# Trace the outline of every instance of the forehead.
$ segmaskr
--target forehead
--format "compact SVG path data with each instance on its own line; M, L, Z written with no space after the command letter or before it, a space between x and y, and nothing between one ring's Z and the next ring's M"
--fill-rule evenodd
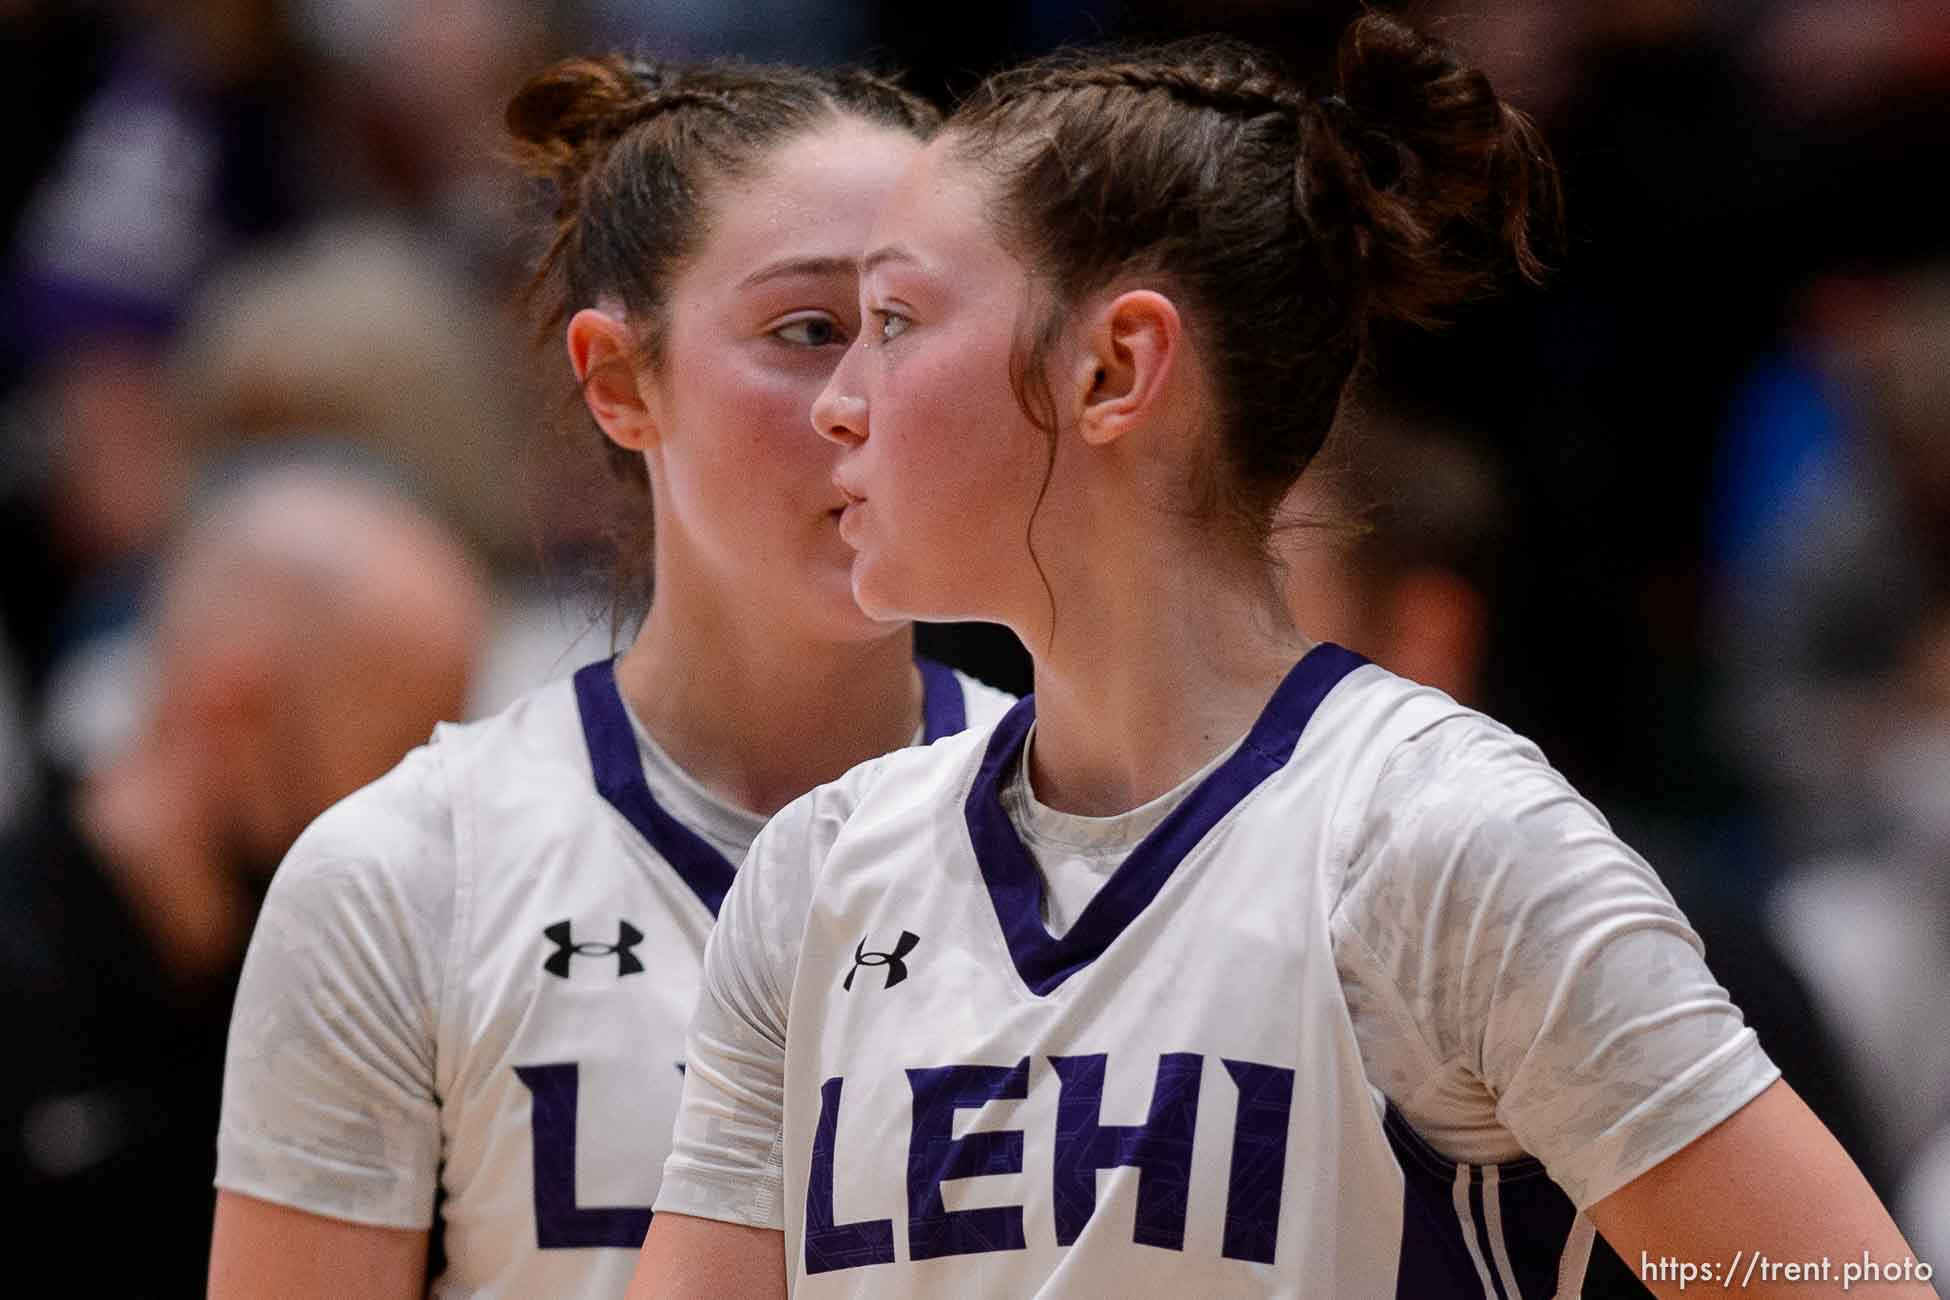
M957 156L955 142L942 135L913 157L893 189L873 228L868 250L898 245L928 268L960 276L1009 268L1020 270L1002 247L988 215L985 185L979 170Z
M698 260L748 269L760 263L785 256L829 256L851 260L862 250L871 226L906 164L919 152L921 143L906 133L844 118L786 140L761 159L750 174L729 183L713 196L712 235Z

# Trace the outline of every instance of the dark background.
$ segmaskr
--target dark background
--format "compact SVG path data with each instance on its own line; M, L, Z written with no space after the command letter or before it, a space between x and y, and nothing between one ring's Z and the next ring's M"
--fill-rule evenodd
M1890 1120L1844 1011L1764 964L1796 952L1774 909L1780 881L1837 861L1928 909L1940 906L1950 833L1917 809L1950 784L1950 766L1915 765L1916 744L1950 731L1950 230L1930 192L1950 148L1950 8L1927 0L1480 0L1401 6L1454 41L1542 124L1563 168L1570 230L1549 280L1468 309L1445 331L1380 337L1360 408L1463 448L1499 486L1492 549L1469 573L1491 611L1477 703L1528 736L1653 859L1729 967L1761 962L1751 1013L1782 1062L1810 1042L1814 1062L1789 1071L1894 1200L1928 1123ZM1358 6L1338 0L929 4L793 0L705 5L623 0L0 0L0 455L0 820L98 761L127 726L89 653L140 626L154 558L205 458L248 440L335 430L374 408L276 390L270 362L223 358L245 277L300 246L349 257L347 230L373 232L471 315L444 320L479 337L479 356L519 356L507 304L531 244L493 132L509 91L555 54L603 49L873 63L944 103L1008 60L1070 42L1228 31L1261 43L1326 94L1334 36ZM494 388L492 429L441 397L432 356L409 359L414 381L356 376L392 403L367 440L408 465L514 589L585 610L565 585L582 555L567 445L540 436L547 399L531 384ZM924 633L929 649L1020 691L1026 662L1005 633L950 627ZM523 471L486 474L425 451L446 420ZM308 330L247 316L301 370ZM1942 1077L1894 1081L1906 1088L1950 1125L1950 1086ZM1949 1033L1940 1004L1902 1022L1907 1033ZM1950 962L1950 908L1936 931Z

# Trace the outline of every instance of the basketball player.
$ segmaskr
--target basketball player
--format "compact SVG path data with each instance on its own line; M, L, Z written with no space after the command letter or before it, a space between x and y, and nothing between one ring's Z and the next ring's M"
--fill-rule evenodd
M1488 275L1463 250L1495 243L1532 271L1533 200L1555 192L1532 128L1442 48L1390 18L1366 16L1348 34L1335 98L1300 97L1231 46L1057 61L993 78L905 172L862 259L863 330L815 407L815 424L837 445L855 593L870 614L1007 623L1033 652L1036 690L993 727L870 763L787 807L755 842L710 944L677 1131L633 1297L1482 1297L1574 1296L1594 1224L1668 1294L1691 1266L1908 1252L1850 1161L1789 1090L1702 963L1696 941L1651 872L1526 741L1478 714L1294 628L1265 555L1267 520L1328 432L1370 322L1434 319ZM1762 1272L1752 1294L1820 1292Z
M507 114L520 155L557 195L555 234L534 285L548 327L561 328L588 409L654 523L654 595L641 631L618 661L593 664L476 725L444 728L397 768L317 821L279 869L247 962L229 1044L210 1293L215 1296L617 1296L626 1288L660 1176L705 938L734 869L767 813L872 755L994 719L1008 700L914 654L908 626L868 620L852 600L832 448L805 429L808 410L857 327L856 263L878 205L935 122L928 107L879 79L722 65L662 69L614 58L570 61L530 80Z

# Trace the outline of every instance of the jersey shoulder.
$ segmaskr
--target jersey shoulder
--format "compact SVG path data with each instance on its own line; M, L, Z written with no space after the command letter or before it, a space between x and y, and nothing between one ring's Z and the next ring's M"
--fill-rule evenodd
M1459 719L1490 720L1437 689L1406 679L1370 662L1361 662L1327 693L1308 722L1299 746L1300 754L1329 752L1342 763L1351 755L1383 755L1412 738L1446 722Z
M1556 810L1586 819L1598 817L1531 740L1482 712L1456 702L1442 692L1372 669L1375 675L1351 692L1339 742L1345 761L1356 752L1363 780L1346 805L1356 846L1376 836L1396 836L1416 825L1432 843L1460 842L1475 834L1505 835L1512 823Z
M496 799L558 798L563 787L589 788L588 761L581 748L574 701L567 682L554 682L537 689L490 718L462 724L440 724L428 742L409 752L393 769L323 812L296 841L273 879L273 895L301 905L306 897L349 888L358 894L391 893L423 915L442 912L455 886L463 847L460 820L482 789L494 791Z
M1293 817L1324 818L1329 831L1319 869L1330 900L1343 899L1364 871L1373 845L1399 839L1402 830L1438 804L1450 806L1443 819L1457 837L1496 819L1509 802L1509 783L1526 771L1551 772L1534 746L1501 724L1439 691L1365 662L1346 674L1324 697L1308 721L1290 761L1268 781L1265 797L1255 800L1247 816L1256 823L1283 824Z
M392 770L339 801L317 817L292 845L273 880L273 891L290 891L319 877L402 877L417 872L451 876L453 854L450 786L437 745L430 742L410 751Z
M1535 745L1503 724L1434 688L1405 679L1371 663L1355 669L1327 696L1310 722L1288 773L1288 780L1316 779L1323 768L1339 774L1342 815L1357 823L1392 814L1392 805L1377 796L1385 789L1391 796L1410 786L1437 796L1451 791L1479 807L1493 806L1508 777L1526 771L1551 771Z
M491 716L465 723L439 724L429 745L439 752L453 786L481 785L516 787L546 792L536 781L553 777L573 780L579 787L589 787L591 767L573 677L563 677L533 689Z

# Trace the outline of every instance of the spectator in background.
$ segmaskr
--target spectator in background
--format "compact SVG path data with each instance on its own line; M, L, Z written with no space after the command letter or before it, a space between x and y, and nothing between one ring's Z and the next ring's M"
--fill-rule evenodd
M281 152L280 129L289 122L290 45L277 0L193 0L165 5L153 1L120 5L125 12L100 83L87 99L52 165L26 197L0 281L0 298L9 308L0 342L0 359L31 362L98 338L163 337L202 276L228 252L287 223L298 201L293 165Z
M1870 764L1870 784L1885 831L1865 850L1820 856L1792 869L1775 892L1767 917L1782 949L1813 991L1823 1024L1843 1050L1851 1075L1860 1081L1874 1152L1883 1167L1909 1171L1915 1191L1890 1203L1923 1256L1940 1265L1950 1256L1928 1253L1925 1230L1949 1224L1950 1120L1950 951L1950 707L1926 708L1919 699L1918 711ZM1939 1130L1934 1156L1926 1153L1931 1137Z
M497 308L487 305L476 282L422 231L395 219L321 221L298 238L267 246L232 263L201 295L187 316L171 361L172 387L189 442L202 455L311 438L326 428L393 465L492 562L498 587L495 623L467 707L470 718L491 714L531 687L609 651L599 615L581 610L536 573L537 537L551 561L595 540L603 512L593 505L615 494L580 453L563 455L562 440L532 437L542 405L529 384L525 353Z
M1538 113L1564 166L1571 232L1546 292L1473 309L1453 330L1433 339L1386 338L1378 350L1380 376L1416 373L1418 399L1441 401L1445 418L1495 433L1510 483L1515 537L1501 621L1511 640L1537 651L1520 679L1493 673L1496 703L1605 809L1707 841L1751 834L1746 803L1720 743L1724 727L1708 708L1713 591L1706 583L1706 494L1720 432L1742 376L1776 343L1786 309L1811 275L1921 257L1946 245L1920 160L1950 148L1949 8L1929 0L1674 0L1622 5L1586 0L1436 0L1440 28ZM1810 20L1853 39L1815 38L1823 57L1805 58ZM1752 851L1738 862L1776 864L1778 855Z
M1497 576L1508 567L1507 499L1493 465L1455 430L1385 405L1343 423L1316 468L1302 477L1288 501L1282 550L1295 623L1310 635L1342 644L1405 676L1436 686L1462 702L1479 705L1495 645ZM1849 1065L1822 1026L1794 966L1760 926L1761 905L1717 890L1718 873L1675 853L1653 853L1659 875L1700 937L1708 963L1786 1078L1877 1185L1886 1186L1880 1154L1865 1131ZM1600 1239L1582 1293L1590 1300L1646 1295L1645 1287Z
M536 579L534 533L566 548L590 529L590 491L557 481L583 458L544 456L527 433L539 404L524 380L523 352L507 324L424 233L405 222L376 218L326 221L230 260L187 304L165 355L146 416L178 469L168 482L153 474L140 485L158 508L178 509L188 466L229 455L336 440L387 465L489 562L497 583L494 624L470 690L466 716L492 712L516 694L601 652L575 653L579 638L602 641L597 615L583 615ZM64 770L78 773L125 741L152 686L140 623L105 626L56 662L42 705L42 740ZM548 518L530 514L524 496L541 505Z
M46 701L41 738L57 764L75 772L123 739L137 711L142 658L131 637L150 592L154 551L212 437L345 431L395 444L386 454L435 485L461 488L478 524L483 502L502 508L492 528L474 530L504 557L522 546L508 457L494 435L525 422L520 370L499 356L458 355L498 323L481 301L499 302L522 255L491 143L517 72L539 60L555 9L499 0L93 0L85 21L27 12L7 28L71 69L51 119L65 134L11 167L0 290L0 543L16 556L0 605L32 698ZM220 392L171 382L219 363L276 362L257 375L224 374ZM404 297L418 293L417 327L387 365L378 347L401 342ZM297 429L298 398L352 397L345 420L314 400L308 427ZM176 340L186 324L202 350L184 365ZM237 421L214 402L258 403ZM456 481L463 460L491 486ZM276 241L320 221L317 231L287 245Z
M1727 653L1746 756L1765 778L1800 856L1778 889L1769 918L1861 1080L1878 1153L1891 1166L1910 1163L1950 1115L1950 773L1950 268L1940 267L1857 295L1827 333L1824 361L1833 392L1836 445L1808 458L1739 567ZM1946 1135L1916 1168L1915 1191L1895 1205L1919 1230L1942 1227L1950 1208L1944 1197Z
M297 43L316 75L307 142L316 153L322 190L314 209L327 213L349 209L412 223L446 250L449 268L476 278L472 287L498 297L520 276L523 251L508 187L498 161L501 109L528 69L544 58L551 44L553 22L568 24L584 3L539 4L508 0L283 0Z
M12 559L0 606L32 696L52 695L57 717L40 725L41 741L54 765L77 771L91 754L124 738L131 720L126 693L93 708L88 685L101 673L127 675L117 657L147 598L155 549L179 508L193 472L163 377L163 359L184 307L213 268L238 249L289 224L299 204L297 170L285 146L295 114L291 53L278 0L123 0L84 6L91 22L49 47L52 54L81 38L100 41L91 59L69 49L71 81L58 89L74 105L59 143L37 149L39 170L7 179L19 196L0 259L0 545ZM46 120L28 104L26 122Z
M309 819L389 766L461 706L482 633L486 596L476 562L452 535L406 499L366 478L316 467L262 470L216 491L179 537L165 563L153 637L158 687L154 709L127 752L78 787L56 789L0 846L0 1042L0 1170L25 1271L89 1259L93 1288L112 1295L201 1295L211 1217L216 1115L230 999L256 906L276 862Z
M425 235L402 223L376 219L327 221L232 259L189 299L156 366L123 376L119 402L95 401L87 419L69 420L71 444L63 458L106 503L78 517L107 518L112 501L137 502L158 520L180 509L192 467L213 458L333 438L385 463L493 564L509 593L495 645L539 643L524 654L501 648L476 684L492 678L503 695L537 682L573 633L521 579L532 554L522 508L522 430L535 404L522 383L521 352L503 323ZM97 620L52 663L41 710L40 738L57 766L78 774L126 740L152 687L141 622ZM138 593L146 591L155 524L140 533L130 528L124 551L137 566ZM116 470L96 466L124 442L147 449ZM81 431L113 422L118 437L75 446ZM90 391L101 393L113 375L95 374Z
M1298 624L1312 635L1334 640L1403 675L1443 690L1462 703L1481 707L1483 674L1491 647L1493 606L1507 555L1507 501L1492 466L1454 433L1396 408L1355 419L1331 440L1318 465L1296 485L1285 512L1287 578Z
M537 405L522 385L521 349L513 331L425 232L401 221L376 217L320 221L288 239L266 244L229 262L190 305L169 359L170 392L192 449L203 456L316 438L326 430L397 467L434 508L503 567L527 554L518 467Z
M1722 654L1728 679L1730 732L1741 757L1763 791L1790 851L1800 856L1860 849L1879 840L1889 821L1875 771L1879 757L1940 690L1928 668L1931 621L1950 605L1950 266L1830 295L1812 367L1825 381L1769 416L1771 429L1743 434L1742 442L1791 450L1797 425L1820 422L1832 428L1820 445L1804 453L1767 506L1749 508L1757 519L1727 565ZM1744 463L1734 471L1749 481L1767 477ZM1759 463L1767 453L1756 448L1745 457Z

